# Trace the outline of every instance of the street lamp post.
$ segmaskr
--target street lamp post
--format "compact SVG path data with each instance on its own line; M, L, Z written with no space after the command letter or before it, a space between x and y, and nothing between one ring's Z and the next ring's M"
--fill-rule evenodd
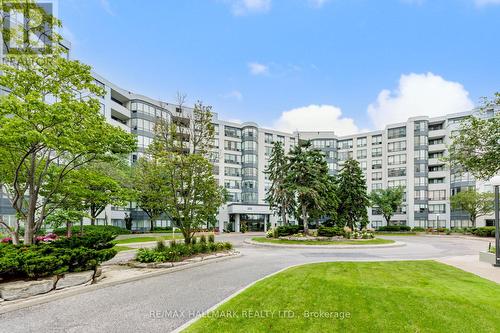
M500 183L500 176L494 176L490 181L494 188L495 196L495 206L494 204L495 214L495 256L496 260L493 266L500 267L500 210L500 197L499 193Z

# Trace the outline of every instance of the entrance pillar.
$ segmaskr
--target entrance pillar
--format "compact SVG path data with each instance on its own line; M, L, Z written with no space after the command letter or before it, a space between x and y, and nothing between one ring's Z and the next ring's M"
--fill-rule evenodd
M264 232L267 232L267 223L269 218L267 214L264 214Z
M240 214L235 214L235 232L240 232Z

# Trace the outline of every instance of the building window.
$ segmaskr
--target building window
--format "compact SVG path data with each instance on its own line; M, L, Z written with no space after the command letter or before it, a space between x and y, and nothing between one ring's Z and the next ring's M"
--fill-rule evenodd
M388 165L397 165L406 164L406 154L398 154L400 155L396 155L388 156Z
M417 163L414 165L415 171L415 173L424 173L426 172L427 164L423 163Z
M230 154L226 154L228 153L224 154L224 161L225 163L236 164L241 164L241 157L240 155Z
M427 177L415 177L414 180L414 185L417 186L427 186Z
M434 214L442 213L446 213L446 205L444 204L430 204L428 205L429 211L429 213Z
M357 151L357 158L360 159L366 159L367 157L367 151L366 149L362 149Z
M406 188L407 182L406 184L406 179L402 179L400 180L388 180L388 188L390 188L401 187Z
M418 121L416 122L415 123L415 132L427 131L427 121Z
M382 183L372 183L372 191L379 190L380 190L384 187L382 187Z
M437 166L429 166L429 172L444 171L446 170L444 165L441 165Z
M265 133L265 143L271 144L274 143L273 136L273 134L269 133Z
M428 194L427 195L427 190L416 190L414 193L414 199L417 200L427 200Z
M285 142L285 137L283 136L278 135L277 138L277 142L279 142L283 144L284 146Z
M432 190L430 191L429 192L429 200L432 201L442 200L446 200L446 190Z
M432 152L434 153L429 153L429 159L438 159L444 157L444 152Z
M367 169L367 162L365 161L360 161L359 164L360 162L360 166L363 171L366 171Z
M428 204L418 204L414 205L414 212L417 213L426 213L428 208L427 205Z
M235 176L239 177L241 174L240 175L240 170L239 168L229 167L225 167L224 170L224 175L227 176Z
M372 173L372 177L371 179L375 181L380 180L382 180L382 172L374 172Z
M382 169L382 160L378 159L376 160L372 160L372 168L373 170L378 169Z
M371 152L372 157L381 157L382 155L382 148L380 147L376 148L372 148L372 154Z
M257 129L253 128L245 128L242 130L242 134L244 137L251 138L256 138L257 136Z
M414 158L417 162L417 160L423 161L421 160L427 160L428 158L428 151L426 150L415 150L414 153Z
M344 140L338 141L339 149L349 149L353 148L353 140L351 139L347 140Z
M388 139L392 139L406 137L406 127L398 127L400 128L396 128L388 129Z
M382 135L375 135L377 136L372 136L372 145L378 145L382 144Z
M444 177L442 178L430 178L429 180L429 184L439 184L444 183Z
M357 138L357 147L366 147L367 145L367 138L365 137L361 138Z
M406 141L398 141L394 142L388 143L388 152L393 152L406 151Z
M241 142L225 140L224 145L225 150L240 151L241 151Z
M241 138L241 130L238 128L233 127L229 126L224 126L225 136L229 137L240 138Z
M415 147L422 146L427 146L428 144L428 138L429 137L420 135L421 136L415 136L414 139L414 145Z
M253 151L257 150L257 142L253 141L244 141L242 145L242 149L245 150L249 150Z
M406 176L406 168L402 167L404 168L389 168L388 171L388 177L395 177Z
M445 144L444 143L444 138L437 138L439 139L435 139L429 140L429 145Z

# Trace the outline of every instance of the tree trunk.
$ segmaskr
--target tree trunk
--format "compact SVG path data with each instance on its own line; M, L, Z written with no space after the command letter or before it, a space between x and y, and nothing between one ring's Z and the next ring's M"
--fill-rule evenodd
M96 221L96 217L93 215L91 215L91 225L94 226Z
M308 235L308 222L307 209L305 204L303 204L302 207L302 216L304 227L304 234L307 235Z
M154 228L154 219L151 218L150 221L150 231L153 232Z
M182 233L184 237L184 242L187 246L188 245L191 243L191 233L189 232L184 231L186 230L182 230Z
M471 216L470 219L472 223L472 227L475 228L476 226L476 217Z
M282 217L283 225L286 225L284 226L288 225L288 222L286 217L286 213L284 210L282 213Z
M72 236L72 223L69 221L67 221L66 225L67 231L66 235L68 238Z

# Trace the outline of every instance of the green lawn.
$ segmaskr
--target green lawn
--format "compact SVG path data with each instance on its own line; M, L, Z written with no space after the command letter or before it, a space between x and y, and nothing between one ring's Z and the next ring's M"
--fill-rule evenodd
M169 235L167 236L152 236L136 237L117 240L113 241L114 244L124 244L137 243L148 242L152 242L156 241L160 239L165 240L171 240L173 236ZM182 235L175 235L174 239L183 239Z
M195 322L184 332L357 332L500 332L500 285L447 265L431 261L406 261L402 262L366 262L362 263L346 262L311 264L292 268L259 282L218 308L213 314ZM306 312L329 313L331 318L312 318L306 316ZM254 318L258 311L262 318Z
M125 246L115 245L113 248L117 250L118 252L132 250L136 250L136 249L129 247Z
M387 244L394 243L394 240L380 239L380 238L361 240L352 240L330 241L317 241L309 240L311 241L288 240L274 239L270 238L260 237L255 237L251 239L257 242L266 243L285 244L308 245L351 245L356 244L354 245L379 244Z
M490 250L491 253L496 253L496 248L495 247L491 247Z

